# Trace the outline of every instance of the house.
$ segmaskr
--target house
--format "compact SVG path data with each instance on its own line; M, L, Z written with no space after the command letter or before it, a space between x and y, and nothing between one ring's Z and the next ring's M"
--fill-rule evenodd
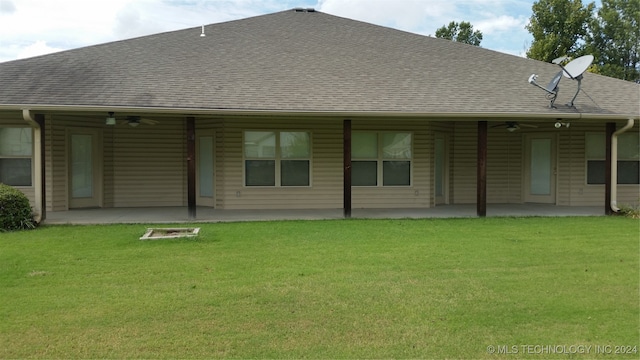
M546 93L526 81L534 72L542 82L558 73L558 65L526 59L476 47L338 17L307 9L294 9L262 16L109 43L0 64L0 181L17 187L27 194L39 215L68 209L184 206L194 218L196 205L224 209L343 209L348 217L352 208L425 208L449 204L476 204L478 215L484 216L487 204L549 203L554 205L615 207L639 202L639 151L640 85L585 72L572 107L567 104L577 92L578 81L563 79L553 108Z

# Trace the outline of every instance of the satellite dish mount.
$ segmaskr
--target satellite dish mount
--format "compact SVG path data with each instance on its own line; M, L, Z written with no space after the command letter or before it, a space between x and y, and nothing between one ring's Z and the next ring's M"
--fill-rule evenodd
M576 92L567 106L574 107L574 102L581 89L581 81L583 78L583 74L592 63L594 58L593 55L585 55L574 60L563 66L562 62L568 58L565 56L554 59L552 63L557 64L562 70L556 74L546 87L543 87L536 82L538 75L532 74L529 78L529 83L542 89L547 92L547 97L550 101L549 108L555 108L554 104L559 90L558 85L563 75L568 78L579 81Z

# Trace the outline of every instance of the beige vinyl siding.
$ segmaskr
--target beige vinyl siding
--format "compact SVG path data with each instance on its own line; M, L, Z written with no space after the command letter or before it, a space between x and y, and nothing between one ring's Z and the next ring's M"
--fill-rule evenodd
M503 121L488 121L487 148L487 203L522 203L523 165L523 139L522 135L525 131L508 132L505 128L492 126L503 124ZM453 189L452 203L459 204L475 204L477 199L477 122L457 122L455 126L455 131L453 135L452 183Z
M448 193L447 195L448 203L452 203L453 197L453 166L452 166L454 157L452 143L453 145L453 139L454 125L452 122L442 121L431 121L430 126L431 131L429 138L430 145L429 146L429 151L432 155L432 160L430 168L432 176L430 183L430 190L431 197L430 202L430 206L434 206L435 202L435 161L434 157L435 149L435 139L436 135L444 136L446 148L445 150L446 154L446 160L447 177L446 175L447 182L445 185Z
M558 177L557 184L558 198L557 205L576 205L581 206L600 205L604 205L604 185L600 186L586 185L585 133L592 131L605 133L605 124L588 124L573 122L569 129L563 128L559 129L558 134Z
M364 120L353 120L352 125L352 131L393 132L412 132L413 159L411 164L412 178L411 186L392 186L352 187L352 208L429 208L433 202L432 172L433 152L433 133L429 132L429 122L425 120L406 121L402 120L368 121Z
M487 203L522 203L523 173L523 132L509 132L503 127L490 128L488 132L487 159ZM495 125L494 122L490 122L489 126Z
M103 206L109 208L115 206L114 200L115 196L115 187L114 180L115 170L114 151L113 144L114 146L115 126L107 126L102 133L103 139L103 157L102 161L103 169Z
M570 128L555 129L551 120L540 122L529 122L539 128L524 128L511 133L499 127L493 129L492 126L500 124L500 121L489 121L487 160L487 203L522 203L525 179L523 174L524 168L524 146L523 135L529 133L547 133L557 135L557 152L556 196L558 205L593 206L604 204L604 185L586 185L586 164L584 144L585 132L605 132L605 123L572 123ZM455 132L453 136L452 182L453 190L453 203L476 203L477 123L460 122L455 124ZM638 201L638 187L633 185L618 185L619 200L635 203Z
M587 124L573 123L569 129L562 129L559 142L559 154L558 158L559 162L558 187L559 194L558 201L559 205L589 206L604 205L604 185L587 185L586 178L585 134L588 132L596 132L605 133L605 124Z
M209 125L215 128L214 147L214 195L215 203L214 207L219 208L223 207L224 200L221 195L224 194L225 179L224 164L224 158L225 140L224 136L225 126L223 120L217 120Z
M557 198L556 205L571 205L571 200L574 196L574 193L584 193L584 186L579 186L573 189L574 183L574 179L576 180L584 173L583 164L579 159L584 159L584 135L582 132L578 133L577 129L581 127L579 124L572 124L569 129L563 128L559 129L557 149L557 179L556 184Z
M28 199L32 207L36 206L35 205L35 188L33 187L17 187L17 189L21 191Z
M301 119L272 120L265 122L233 119L224 122L221 139L217 140L216 155L217 173L223 174L216 177L216 187L217 207L227 209L332 208L339 208L343 207L342 120L334 119L305 120ZM242 142L243 132L252 130L303 131L310 131L312 142L311 187L244 187L244 163ZM386 187L353 187L352 192L352 208L382 208L429 207L433 197L431 174L432 134L428 132L428 123L424 121L375 121L353 120L352 125L353 131L403 131L412 132L414 137L414 157L412 161L412 186Z
M52 185L54 180L53 173L53 164L52 160L53 156L52 145L52 129L51 116L45 116L45 141L44 145L45 153L44 157L45 165L45 180L46 202L45 206L47 211L52 211L53 206L52 195Z
M222 129L223 135L217 140L216 149L217 172L223 175L216 177L216 189L217 207L227 209L273 209L336 208L342 207L342 120L324 119L312 121L303 119L269 119L254 121L243 119L226 120ZM307 131L311 133L312 154L311 165L311 187L244 187L243 131L259 131L260 130L289 131Z
M50 211L59 211L68 210L68 172L67 137L66 128L69 126L87 126L82 120L68 120L61 117L48 116L45 120L47 130L46 139L49 143L45 145L50 152L50 156L47 160L51 165L51 169L48 176L51 176L51 180L50 187L47 187L47 193L48 201L51 205Z
M47 145L50 155L47 159L47 196L51 211L68 210L68 132L72 129L101 128L103 189L96 189L103 192L103 207L183 206L186 202L186 153L184 120L164 118L155 126L143 124L135 128L120 123L116 126L106 126L103 119L90 118L82 119L59 116L47 120Z
M477 140L477 122L458 122L454 124L439 121L432 123L431 128L423 123L418 126L414 123L394 123L388 130L397 129L402 130L404 125L415 131L415 148L413 184L413 191L402 194L402 189L396 189L397 194L377 194L354 188L354 208L357 190L363 197L383 196L383 200L376 203L364 203L369 207L393 207L384 196L391 198L406 195L398 202L408 207L428 207L434 204L433 191L433 140L436 133L444 134L447 138L449 154L448 158L449 180L448 186L450 203L464 204L476 202ZM522 201L522 135L518 133L510 133L501 128L490 128L488 135L487 182L487 203L518 203ZM425 201L416 201L423 194L429 198ZM489 127L501 122L490 122Z
M453 151L451 164L452 169L451 184L453 188L451 203L456 204L471 204L476 203L476 183L477 161L477 122L457 122L454 126L454 132L451 138Z
M200 130L212 131L215 136L214 176L215 206L222 209L272 209L339 208L343 207L342 118L262 118L232 117L225 118L196 119L196 133ZM103 118L77 118L47 115L45 119L45 151L47 211L68 210L68 129L79 128L100 129L102 146L103 207L186 206L186 129L184 117L162 118L156 126L143 125L135 129L121 123L114 127L104 125ZM447 136L449 155L449 204L474 204L476 200L477 121L450 121L354 119L352 123L353 131L405 131L413 133L412 186L386 187L352 187L352 208L402 208L434 206L433 158L435 133ZM585 133L605 133L605 122L572 122L570 128L554 129L552 120L527 122L539 125L534 129L524 128L510 134L503 128L491 128L502 121L489 121L487 177L487 203L519 203L523 201L524 175L524 135L528 133L548 133L557 136L557 161L556 196L558 205L583 206L604 206L604 185L586 185ZM311 164L311 187L244 187L243 132L252 130L307 131L311 134L312 153ZM618 204L637 204L640 199L640 185L618 185ZM26 126L20 113L0 113L1 126ZM34 204L34 188L28 187L21 189ZM638 123L631 131L640 136ZM625 122L618 122L619 129Z
M243 202L241 201L243 188L242 183L243 179L242 164L243 159L242 150L242 128L235 125L232 126L228 121L223 121L223 128L221 132L221 136L216 137L216 153L215 159L216 163L216 183L214 188L216 199L216 207L223 209L234 209L243 208Z
M113 207L122 207L186 206L186 132L184 119L174 119L164 118L156 125L142 124L135 128L123 124L117 126L113 129L112 144L104 146L111 149L113 160Z

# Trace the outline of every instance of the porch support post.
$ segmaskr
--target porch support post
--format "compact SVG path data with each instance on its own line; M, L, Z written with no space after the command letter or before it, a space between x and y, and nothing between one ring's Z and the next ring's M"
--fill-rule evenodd
M40 219L41 222L46 219L46 171L45 148L45 116L42 114L35 114L34 120L38 123L39 127L40 139L40 174L41 178L40 182L41 190L41 203L40 212L41 210Z
M196 217L196 161L195 126L195 117L186 117L187 137L187 187L188 209L188 216L189 220L194 220Z
M486 191L487 183L486 179L487 161L487 135L488 125L487 121L478 121L477 142L477 198L476 202L477 208L477 216L482 217L486 217Z
M351 191L351 177L352 173L351 160L351 120L345 119L343 122L343 159L344 169L343 182L343 195L344 217L349 219L351 216L351 206L352 208L351 200L352 196Z
M605 159L605 215L612 215L613 211L611 208L611 192L612 186L617 186L611 183L611 173L612 151L612 136L616 129L616 122L607 122L606 125L606 143L605 150L606 148Z

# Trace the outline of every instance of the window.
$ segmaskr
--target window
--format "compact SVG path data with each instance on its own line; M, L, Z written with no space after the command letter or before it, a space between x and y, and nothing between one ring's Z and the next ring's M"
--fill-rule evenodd
M352 137L352 186L359 186L401 186L411 186L412 133L390 132L353 132Z
M32 132L31 128L0 128L0 182L12 186L32 186L32 163L33 145Z
M623 133L618 138L618 151L617 176L618 184L640 184L640 146L638 134L634 133ZM587 184L605 184L605 167L606 137L603 133L587 133L585 139L587 166L586 164Z
M257 131L246 131L244 135L245 181L245 186L310 186L310 161L311 157L310 134L306 132L279 132Z

